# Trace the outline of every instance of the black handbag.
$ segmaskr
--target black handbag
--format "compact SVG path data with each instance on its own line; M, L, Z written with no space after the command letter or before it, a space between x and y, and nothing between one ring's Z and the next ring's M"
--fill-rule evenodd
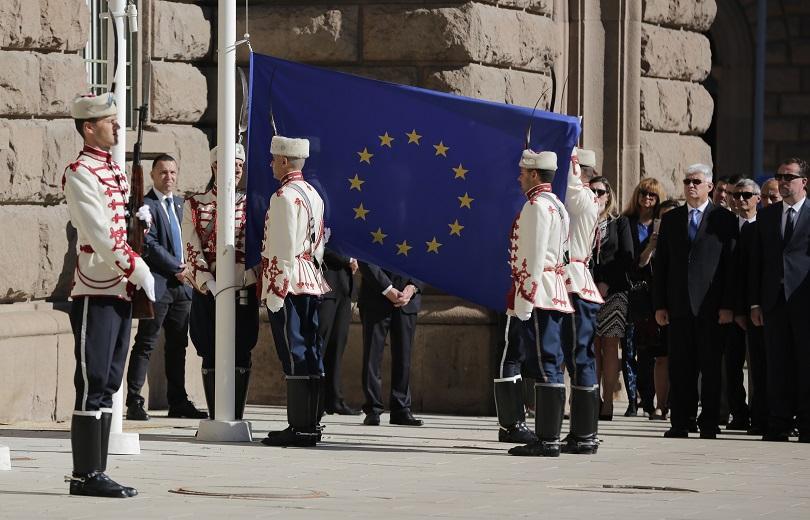
M633 322L639 322L653 318L654 314L652 296L649 284L646 280L640 280L636 281L627 276L628 286L628 313L629 319Z

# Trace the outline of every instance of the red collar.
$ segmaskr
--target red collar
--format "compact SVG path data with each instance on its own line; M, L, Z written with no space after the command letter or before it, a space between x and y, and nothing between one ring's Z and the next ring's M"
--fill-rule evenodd
M298 171L292 171L287 174L279 181L282 186L290 182L298 180L304 180L303 174L300 170Z
M112 158L111 154L100 149L89 145L85 144L81 152L95 159L111 164L112 162Z
M543 192L552 192L552 187L550 183L542 183L532 188L526 192L527 199L531 199Z

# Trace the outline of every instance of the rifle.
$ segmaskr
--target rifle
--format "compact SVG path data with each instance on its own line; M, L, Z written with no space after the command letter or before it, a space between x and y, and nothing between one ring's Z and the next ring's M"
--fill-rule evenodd
M144 237L146 230L143 222L134 215L144 203L144 191L143 168L141 162L141 151L143 139L143 130L147 117L147 105L145 104L136 109L139 114L138 118L137 139L134 145L132 173L130 185L131 189L129 203L128 242L133 251L140 255L143 255ZM142 289L138 289L133 296L132 303L132 319L154 319L154 306Z

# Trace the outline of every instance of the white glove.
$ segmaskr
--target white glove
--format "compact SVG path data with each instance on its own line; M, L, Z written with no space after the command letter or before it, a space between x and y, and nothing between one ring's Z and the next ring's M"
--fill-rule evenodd
M150 227L152 223L152 216L148 206L143 204L136 213L136 217L144 223L148 227Z
M141 285L135 286L139 289L143 289L147 297L151 302L155 302L156 298L155 296L154 279L153 275L151 273L147 273L143 280Z
M207 281L206 284L206 288L212 295L216 295L216 283L214 279Z
M331 228L327 227L324 231L324 244L326 244L329 240L331 236Z

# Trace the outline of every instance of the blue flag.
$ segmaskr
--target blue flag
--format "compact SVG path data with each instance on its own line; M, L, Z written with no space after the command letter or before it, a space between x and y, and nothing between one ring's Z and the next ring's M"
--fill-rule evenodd
M446 292L493 309L504 309L510 282L507 252L511 225L526 199L518 184L518 164L525 142L526 130L531 120L531 149L556 151L559 169L553 191L564 197L570 155L580 132L579 119L531 109L372 80L255 54L251 54L248 150L248 202L247 245L248 265L258 264L268 201L278 186L270 167L271 107L280 136L309 138L311 146L303 175L320 193L326 204L326 226L332 230L327 246L345 255L414 277Z

